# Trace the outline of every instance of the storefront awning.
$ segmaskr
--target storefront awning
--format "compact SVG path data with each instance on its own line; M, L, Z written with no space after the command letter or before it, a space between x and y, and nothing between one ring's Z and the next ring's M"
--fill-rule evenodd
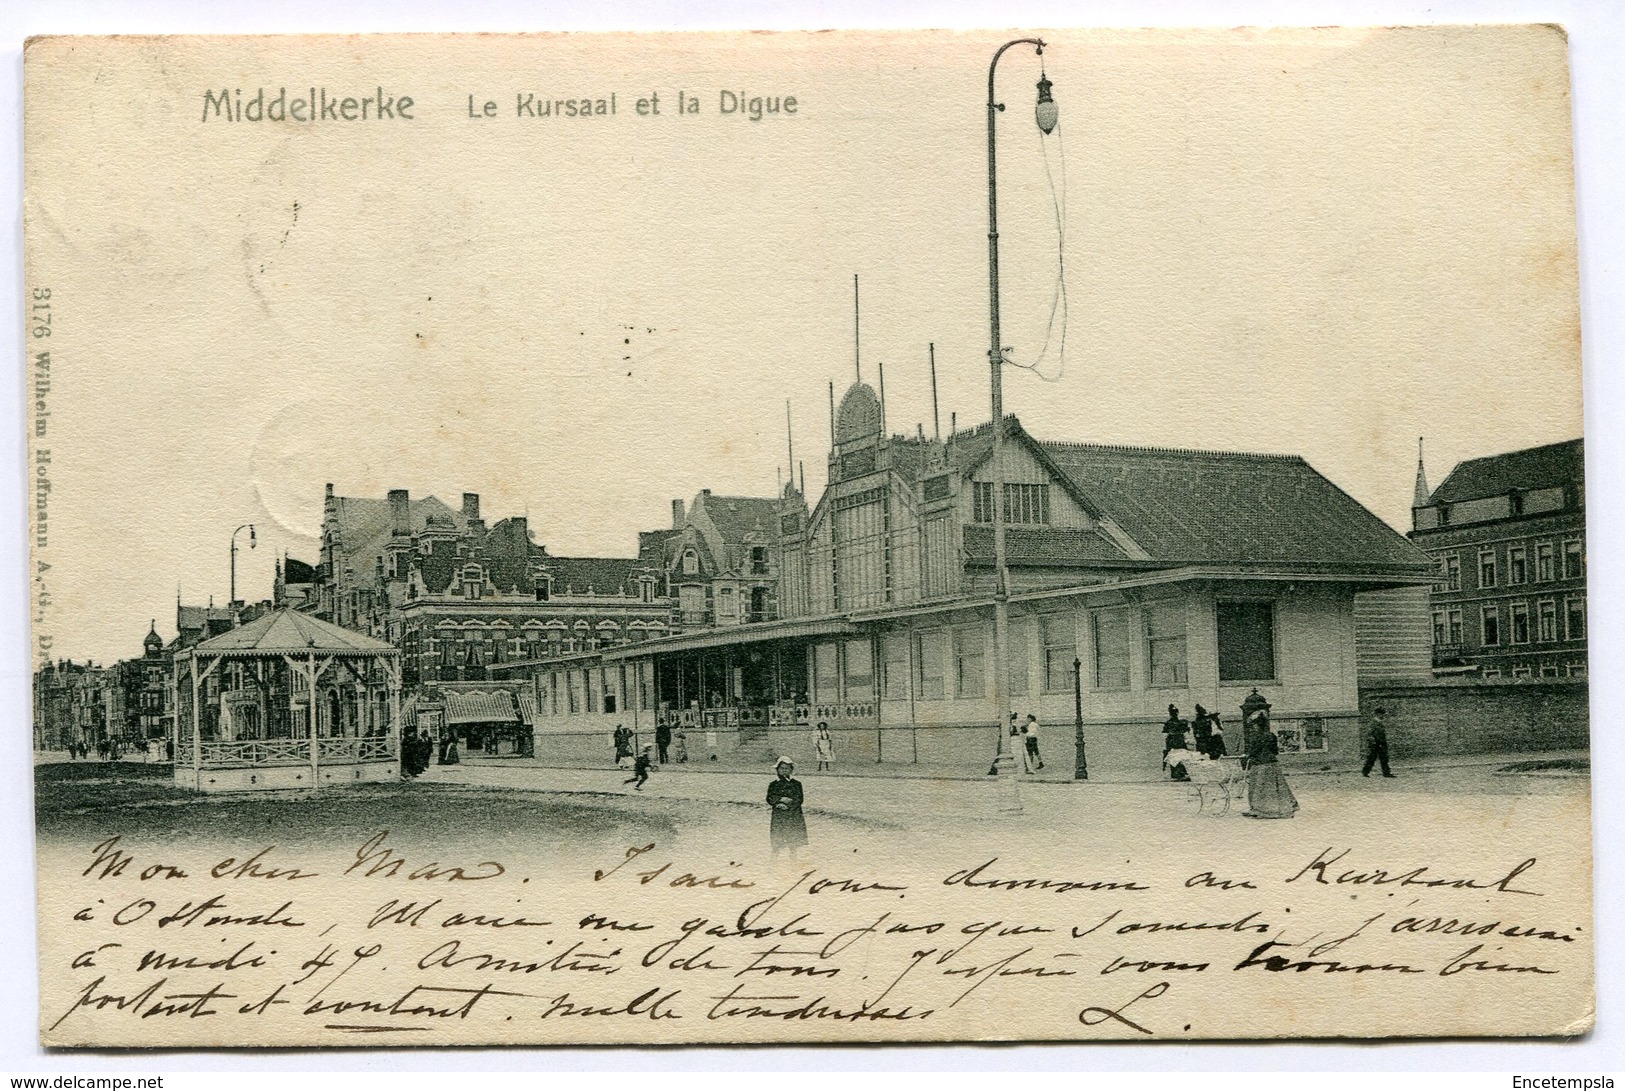
M444 697L447 724L480 723L516 723L519 719L511 692L504 690L488 692L445 692Z
M601 653L602 661L609 662L647 658L662 654L782 640L856 634L861 631L845 618L824 618L718 627L606 649Z

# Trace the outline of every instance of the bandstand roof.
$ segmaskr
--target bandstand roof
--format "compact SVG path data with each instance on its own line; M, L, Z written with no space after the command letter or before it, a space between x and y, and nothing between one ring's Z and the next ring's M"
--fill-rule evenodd
M291 609L279 609L199 644L181 655L216 656L266 656L283 655L398 656L399 652L389 644Z

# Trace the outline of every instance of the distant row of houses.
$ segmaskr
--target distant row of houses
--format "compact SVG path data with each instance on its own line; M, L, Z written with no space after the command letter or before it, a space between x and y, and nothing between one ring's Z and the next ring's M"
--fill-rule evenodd
M813 498L792 482L770 498L699 494L673 503L670 524L639 534L634 557L556 557L518 515L487 524L472 492L456 507L398 489L381 498L326 494L319 560L281 562L270 606L299 610L398 647L407 727L457 735L474 748L564 763L603 763L618 724L647 737L682 731L694 760L741 763L811 755L813 723L829 724L842 763L897 762L984 769L995 745L993 691L994 515L1007 524L1011 629L1007 694L1045 726L1046 760L1069 768L1080 708L1093 771L1133 777L1157 770L1168 705L1188 716L1199 702L1236 728L1240 703L1256 694L1269 704L1288 761L1346 760L1357 750L1362 686L1466 679L1579 679L1585 674L1583 469L1580 442L1466 462L1430 493L1419 464L1413 533L1401 536L1298 457L1092 445L1038 438L1007 417L1002 473L994 473L991 424L945 437L890 434L876 391L857 382L833 415L826 487ZM137 661L156 679L180 638ZM256 610L236 604L208 625L244 620ZM162 712L135 730L166 732Z

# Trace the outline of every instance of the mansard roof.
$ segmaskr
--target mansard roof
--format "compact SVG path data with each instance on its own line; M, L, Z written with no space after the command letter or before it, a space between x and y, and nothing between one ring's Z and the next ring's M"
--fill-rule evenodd
M1584 439L1572 440L1468 460L1459 463L1429 497L1430 504L1452 503L1504 495L1514 492L1573 486L1583 488L1584 476Z

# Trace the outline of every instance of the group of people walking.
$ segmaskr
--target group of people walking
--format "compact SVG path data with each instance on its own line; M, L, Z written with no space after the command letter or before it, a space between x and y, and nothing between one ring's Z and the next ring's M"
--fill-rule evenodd
M401 770L404 777L411 778L421 775L437 758L440 765L460 764L460 748L456 735L448 735L438 743L428 729L424 728L414 732L410 731L404 734L401 741Z

